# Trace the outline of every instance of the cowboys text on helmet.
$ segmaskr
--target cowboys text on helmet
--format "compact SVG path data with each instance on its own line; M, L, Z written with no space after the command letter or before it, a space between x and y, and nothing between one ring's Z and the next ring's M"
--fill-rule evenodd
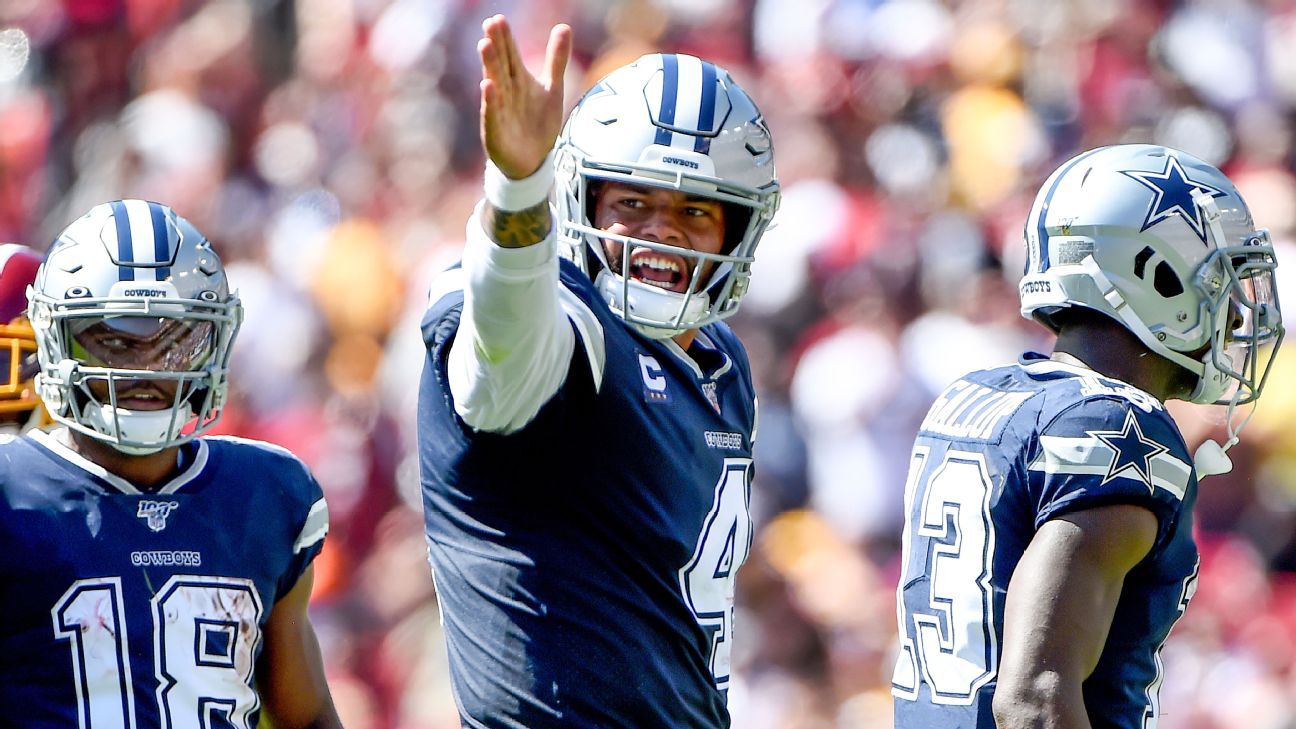
M37 336L40 371L37 377L38 390L54 420L133 455L152 453L200 435L217 421L226 398L229 352L243 314L238 298L230 292L223 265L204 235L165 205L141 200L121 200L98 205L68 226L55 240L29 294L30 317Z
M1156 145L1132 144L1105 147L1082 153L1061 166L1041 187L1026 225L1027 269L1019 287L1023 314L1056 329L1057 314L1070 307L1085 307L1115 318L1140 339L1148 349L1195 374L1199 383L1189 399L1201 403L1242 404L1258 398L1272 361L1272 348L1282 337L1281 313L1273 278L1276 262L1267 231L1255 228L1249 210L1234 185L1218 169L1186 153Z
M572 112L556 146L559 241L565 255L591 276L611 307L648 336L663 339L734 314L746 292L755 248L778 207L779 187L774 171L772 141L759 109L724 69L704 60L681 54L650 54L608 75L586 94ZM705 253L665 242L606 233L592 225L592 211L599 186L611 182L680 191L725 205L725 242L719 253ZM632 274L632 259L651 250L685 261L684 270L672 271L680 280L668 287L644 282Z

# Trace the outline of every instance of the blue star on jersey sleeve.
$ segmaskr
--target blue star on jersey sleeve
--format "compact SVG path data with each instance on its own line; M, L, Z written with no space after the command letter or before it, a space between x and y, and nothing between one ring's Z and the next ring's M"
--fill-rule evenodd
M1124 473L1128 469L1134 469L1134 475L1147 485L1149 490L1153 489L1152 462L1155 457L1168 451L1167 447L1152 439L1146 439L1132 409L1126 412L1126 419L1120 431L1088 431L1091 435L1103 442L1112 452L1110 464L1102 483L1105 484Z
M1038 440L1038 449L1028 463L1037 509L1036 525L1067 512L1124 502L1144 506L1156 514L1164 530L1177 513L1193 478L1187 450L1168 414L1159 407L1146 410L1125 399L1103 397L1084 400L1064 411L1043 429Z

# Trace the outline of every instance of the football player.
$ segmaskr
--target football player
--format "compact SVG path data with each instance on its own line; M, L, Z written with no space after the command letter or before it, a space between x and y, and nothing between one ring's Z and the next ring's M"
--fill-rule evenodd
M27 301L26 291L33 281L42 257L29 247L14 243L0 244L0 434L14 434L48 422L35 390L34 377L38 368L35 335L26 316Z
M911 455L898 609L901 647L893 678L896 727L1152 727L1160 715L1161 647L1194 592L1199 561L1191 524L1199 477L1230 468L1224 448L1209 440L1193 457L1163 403L1169 399L1226 405L1230 446L1240 431L1236 409L1259 398L1283 329L1274 281L1275 258L1266 230L1258 230L1235 186L1215 167L1178 150L1142 144L1109 146L1082 153L1061 166L1042 184L1026 225L1027 270L1020 283L1021 311L1058 334L1052 356L1027 354L1015 365L968 374L943 391L925 418Z
M306 614L313 564L328 528L327 510L319 486L301 462L277 447L233 437L198 437L218 420L227 390L229 350L241 320L241 304L230 291L221 260L201 233L166 206L137 199L99 204L67 227L54 242L30 290L29 312L38 345L37 390L59 428L0 440L0 580L7 590L0 611L0 698L6 717L25 727L255 727L263 710L279 729L340 726L323 677L318 645Z
M447 637L453 684L464 723L473 727L726 727L735 574L748 553L753 531L748 509L756 410L746 353L722 319L736 311L747 285L754 250L779 200L770 136L759 110L725 70L709 62L686 55L651 54L609 74L582 98L562 128L562 78L572 40L566 25L553 28L543 69L535 78L524 68L503 16L483 23L481 136L488 158L485 199L471 218L462 266L438 280L422 327L428 352L420 397L420 457L430 555ZM548 199L556 186L556 215Z

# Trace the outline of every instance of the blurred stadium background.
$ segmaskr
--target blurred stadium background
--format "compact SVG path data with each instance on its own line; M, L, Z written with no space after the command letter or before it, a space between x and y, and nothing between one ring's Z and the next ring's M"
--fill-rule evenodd
M576 55L568 76L570 101L614 66L658 48L700 54L725 65L762 105L773 131L784 192L783 210L758 252L753 291L735 325L749 348L763 402L753 507L761 529L741 582L733 714L740 729L887 728L903 471L913 431L937 391L967 369L1009 361L1022 349L1049 347L1044 331L1018 317L1014 282L1022 267L1020 232L1034 191L1053 166L1082 148L1121 141L1152 141L1185 149L1223 168L1235 180L1289 265L1295 265L1296 2L1292 0L621 0L5 0L0 3L0 238L44 247L71 218L107 198L144 197L169 203L214 239L246 304L248 317L236 348L235 399L220 430L281 443L314 467L330 501L334 529L320 562L313 608L338 706L352 729L440 729L457 726L419 517L413 419L421 355L417 324L430 278L457 257L467 214L480 193L481 158L476 132L479 22L493 12L509 13L526 53L537 60L549 25L564 20L575 27ZM1234 453L1235 473L1204 482L1197 514L1204 563L1199 593L1165 650L1164 729L1296 728L1296 352L1281 359L1259 412ZM1216 411L1175 407L1190 446L1223 430ZM1285 299L1296 302L1296 270L1279 269Z

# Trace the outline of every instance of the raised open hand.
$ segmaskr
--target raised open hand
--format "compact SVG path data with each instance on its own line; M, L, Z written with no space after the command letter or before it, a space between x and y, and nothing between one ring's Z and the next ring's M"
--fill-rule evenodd
M550 31L543 70L535 77L524 66L507 21L502 15L496 15L483 21L483 38L477 43L482 65L480 131L483 148L491 160L508 178L521 179L533 174L544 161L561 130L563 119L563 77L571 50L571 28L563 24L554 26Z

